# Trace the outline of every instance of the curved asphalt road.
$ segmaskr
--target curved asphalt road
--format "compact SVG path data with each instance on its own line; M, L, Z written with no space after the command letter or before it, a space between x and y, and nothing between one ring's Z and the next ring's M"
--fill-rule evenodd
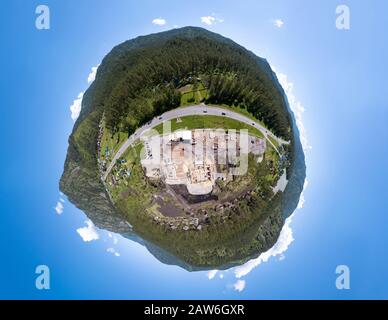
M204 115L223 116L231 118L256 128L260 130L264 136L279 154L279 152L276 147L268 137L272 138L280 144L288 144L289 142L277 137L271 132L259 123L237 112L220 107L208 106L202 104L193 106L183 107L166 112L152 120L136 130L123 144L117 152L110 163L102 179L105 181L109 173L118 159L119 159L129 146L134 142L141 137L144 132L166 121L178 118L180 117L197 115L199 116Z

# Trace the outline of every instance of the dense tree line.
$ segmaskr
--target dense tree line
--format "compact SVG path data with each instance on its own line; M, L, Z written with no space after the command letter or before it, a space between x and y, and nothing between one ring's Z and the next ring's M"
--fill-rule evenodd
M179 107L181 99L180 93L171 85L169 86L164 87L155 95L153 103L153 110L155 114L161 114L170 109Z

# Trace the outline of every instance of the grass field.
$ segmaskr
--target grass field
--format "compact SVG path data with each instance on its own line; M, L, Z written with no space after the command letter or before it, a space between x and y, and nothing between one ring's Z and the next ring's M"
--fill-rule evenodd
M227 109L225 110L230 110L243 115L252 120L253 120L258 123L265 128L269 129L268 128L264 123L255 117L245 109L241 107L235 106L231 106L223 104L219 105L216 105L208 104L208 106L212 106Z
M277 149L279 148L279 144L275 139L270 136L268 136L269 139Z
M264 137L260 130L239 121L229 118L220 116L206 115L199 116L187 116L180 118L180 122L176 119L171 120L171 130L174 131L181 129L234 129L238 130L247 129L250 135L251 135L263 138ZM153 128L155 130L162 135L163 129L163 123Z

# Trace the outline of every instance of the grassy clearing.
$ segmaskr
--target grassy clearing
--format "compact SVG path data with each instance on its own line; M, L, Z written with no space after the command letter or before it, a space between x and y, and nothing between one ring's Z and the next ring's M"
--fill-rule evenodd
M271 172L272 173L266 176L266 180L271 186L275 186L277 182L280 177L279 166L279 156L278 154L272 146L267 143L267 148L265 154L265 159L267 163L272 162L271 168L272 168Z
M139 202L144 205L150 203L151 195L155 190L149 183L144 174L140 161L140 153L144 145L140 142L135 145L129 147L113 168L107 180L108 182L108 188L115 202L120 201L124 198L128 201L134 203ZM112 177L114 178L114 184Z
M208 96L208 92L204 86L200 81L195 88L193 85L188 85L181 89L181 106L185 106L194 105L201 103Z
M118 151L121 146L128 138L128 134L124 132L118 132L112 135L104 126L103 134L101 138L101 158L105 157L109 162L112 157Z

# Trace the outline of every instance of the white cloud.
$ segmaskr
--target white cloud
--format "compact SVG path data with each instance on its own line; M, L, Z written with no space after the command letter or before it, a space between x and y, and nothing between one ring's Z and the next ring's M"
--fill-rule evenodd
M210 15L206 16L202 16L201 18L201 22L206 24L207 25L212 25L217 23L221 23L225 21L224 20L223 18L218 18L214 15Z
M207 24L207 25L211 25L216 22L216 21L215 17L211 16L202 16L201 18L201 22Z
M275 19L274 18L273 23L277 28L282 28L284 24L284 21L280 19Z
M300 101L297 100L293 91L293 83L288 81L287 75L278 72L277 77L279 82L283 88L287 97L290 107L293 112L295 116L296 123L300 133L301 142L303 147L304 151L306 151L313 148L309 145L306 132L305 127L303 123L303 113L305 112L305 108L303 106ZM275 71L276 73L275 68L271 68Z
M76 121L79 116L82 106L82 101L84 93L84 91L83 91L78 94L77 99L74 100L72 105L70 107L71 115L71 119L72 117L73 121ZM89 84L93 82L95 79L96 75L99 65L96 66L91 68L91 71L88 76L87 80Z
M152 20L152 23L156 25L160 25L161 26L166 24L167 22L164 18L158 17L160 18L156 18Z
M63 213L64 207L61 201L58 201L54 209L55 209L56 213L59 215Z
M57 202L55 207L54 208L54 209L58 215L61 215L63 213L65 200L64 198L64 194L61 192L59 192L59 194L60 196L58 201Z
M302 193L301 193L297 208L300 209L302 209L304 206L305 201L304 192L306 189L308 185L308 180L306 179L304 183L304 185Z
M87 224L87 227L85 227L77 229L77 231L81 237L85 242L87 242L100 239L99 238L99 235L96 228L91 220L88 220L84 222Z
M107 252L112 254L117 257L121 256L120 255L120 253L113 248L111 247L107 249Z
M118 242L118 238L116 236L109 232L108 235L108 237L112 239L114 245L116 245Z
M89 84L95 80L96 75L99 65L96 66L91 68L91 72L89 73L88 78L87 80Z
M82 101L84 93L85 92L80 92L76 100L74 100L72 105L70 107L71 115L71 119L72 117L73 121L76 121L80 113L82 105Z
M208 279L210 280L214 278L218 271L219 270L212 270L208 272L207 275Z
M291 230L290 224L292 220L292 215L288 218L287 218L276 243L272 248L267 251L263 253L257 258L253 259L242 265L235 268L234 271L236 277L240 278L246 275L259 265L264 262L268 261L270 257L275 257L273 256L281 255L287 250L289 246L294 240L293 235L292 228Z
M240 292L244 290L246 285L246 284L245 280L237 280L237 281L233 286L235 290Z

